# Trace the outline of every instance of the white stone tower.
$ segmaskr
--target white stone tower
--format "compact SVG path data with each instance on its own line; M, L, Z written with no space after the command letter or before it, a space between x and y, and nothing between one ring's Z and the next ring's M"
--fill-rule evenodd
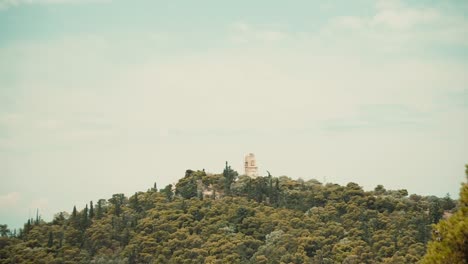
M254 178L258 176L258 168L256 164L256 162L255 155L252 153L250 153L245 156L245 161L244 165L245 171L245 175L249 176Z

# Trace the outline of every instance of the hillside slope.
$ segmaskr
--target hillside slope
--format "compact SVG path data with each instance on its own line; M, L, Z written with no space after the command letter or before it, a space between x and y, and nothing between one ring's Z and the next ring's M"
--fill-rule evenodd
M64 212L57 214L53 221L45 222L39 219L30 219L19 233L0 238L0 263L416 263L422 258L431 235L431 226L441 219L444 211L455 210L455 202L448 197L443 198L408 195L406 190L388 191L382 186L377 186L374 191L366 192L357 183L350 183L345 186L334 184L322 184L317 181L293 180L287 177L259 177L253 180L245 176L237 177L237 173L227 167L222 174L208 175L203 171L187 171L185 177L178 181L176 193L170 185L159 191L153 188L145 192L139 192L128 198L121 194L116 194L108 200L103 199L80 210L74 209L71 214Z

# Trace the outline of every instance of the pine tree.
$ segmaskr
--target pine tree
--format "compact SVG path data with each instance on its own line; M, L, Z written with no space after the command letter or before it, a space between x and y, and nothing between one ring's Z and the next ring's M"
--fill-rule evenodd
M99 219L101 218L103 214L102 202L101 198L99 201L98 199L97 208L97 212L96 216L98 220Z
M77 217L77 213L76 206L73 207L72 215L72 219L75 219Z
M24 228L22 234L27 235L31 229L31 221L32 223L31 219L28 219L28 220L24 226Z
M137 212L141 212L141 209L138 198L138 194L136 191L133 197L131 197L131 198L129 202L130 202L130 206Z
M34 222L34 225L38 225L40 220L38 211L38 207L36 210L36 218Z
M226 160L226 163L225 168L223 172L224 182L224 189L225 195L230 195L231 193L231 185L236 179L238 175L238 174L236 171L232 170L230 166L228 166L228 162Z
M53 235L52 231L49 231L49 235L48 240L47 247L49 247L49 248L53 246Z
M10 234L10 230L9 230L7 225L5 224L1 225L0 226L0 236L2 237L6 237Z
M93 201L90 201L89 217L89 219L93 219L94 217L94 212Z
M88 227L88 206L87 203L84 209L82 214L81 225L81 229L84 230Z
M122 207L124 204L125 198L124 194L120 193L118 194L113 194L112 198L108 200L114 207L114 212L116 216L120 216L120 215L122 211Z

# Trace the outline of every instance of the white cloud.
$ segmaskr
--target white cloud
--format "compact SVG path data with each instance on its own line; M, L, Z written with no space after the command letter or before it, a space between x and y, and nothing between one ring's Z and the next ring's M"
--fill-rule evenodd
M76 4L81 3L102 2L109 2L112 0L0 0L0 10L23 5L32 5L36 4L38 5L57 4Z
M285 39L289 36L285 32L278 30L256 26L243 22L238 21L230 25L230 33L228 39L235 43L244 43L261 42L268 43L280 41Z
M338 17L331 21L330 26L334 28L342 28L354 30L360 30L367 26L367 21L364 19L360 17L354 16L340 16L342 17Z
M332 19L329 26L336 29L369 30L374 30L378 31L387 30L402 30L400 31L410 30L417 26L428 25L441 22L441 20L445 19L439 11L433 8L418 8L406 6L401 1L388 1L377 1L376 4L375 13L370 16L339 16Z
M10 208L15 206L16 205L17 205L21 198L21 196L19 192L11 192L4 195L0 195L0 208Z
M443 52L442 56L446 56L446 50L455 51L468 47L468 21L462 16L441 8L412 6L400 1L377 1L374 11L371 15L354 16L338 16L331 18L314 39L316 43L327 43L329 48L342 52L359 52L366 51L365 56L378 56L383 54L385 60L393 60L392 56L419 57L429 58L438 52Z
M409 29L415 26L419 25L428 24L432 22L436 22L440 17L440 15L438 11L432 8L412 8L405 6L399 2L391 1L377 1L377 12L373 18L369 21L371 25L382 25L388 27L392 29Z
M17 113L0 113L0 126L9 127L17 125L21 120L21 116Z

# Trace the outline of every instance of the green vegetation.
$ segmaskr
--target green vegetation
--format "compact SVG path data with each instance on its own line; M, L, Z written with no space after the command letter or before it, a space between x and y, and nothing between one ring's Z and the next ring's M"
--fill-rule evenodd
M428 252L423 263L461 263L466 256L467 242L467 184L463 186L461 203L457 212L457 203L448 197L442 198L431 196L408 195L406 190L387 190L379 184L374 191L365 191L357 183L349 183L345 186L334 184L323 184L315 180L293 180L287 177L259 177L254 179L239 175L226 164L223 174L208 175L203 171L187 170L185 176L176 185L176 191L171 184L158 191L155 186L146 192L139 192L130 197L115 193L109 200L101 199L78 210L74 206L71 214L64 212L58 213L51 222L44 222L38 215L35 221L30 219L18 233L12 232L4 225L0 225L0 263L323 263L416 263L422 259L432 232L435 240L429 243ZM444 212L455 212L451 219L440 221Z
M449 219L441 221L433 227L433 241L430 242L428 246L428 253L426 254L421 262L422 264L451 263L468 263L468 183L463 183L460 193L459 209ZM466 169L465 171L468 178L468 165L466 165Z

